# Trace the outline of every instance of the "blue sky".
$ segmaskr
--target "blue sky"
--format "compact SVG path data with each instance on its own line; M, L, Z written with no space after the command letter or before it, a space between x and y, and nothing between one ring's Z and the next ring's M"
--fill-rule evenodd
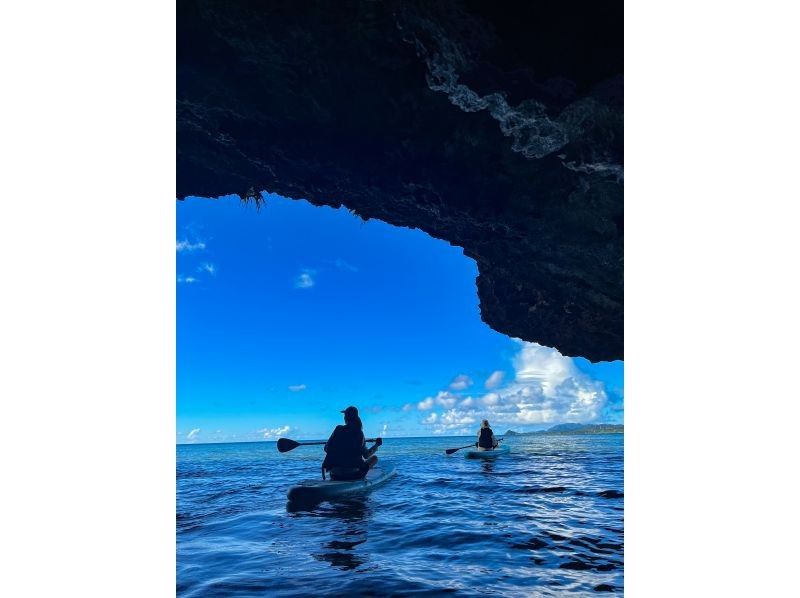
M553 349L512 339L492 330L480 320L475 282L478 266L459 249L417 230L398 228L379 221L363 221L348 212L268 195L261 210L231 197L214 200L193 198L177 203L177 442L204 442L326 437L341 418L340 410L351 404L359 406L367 435L412 436L471 434L486 416L496 431L542 429L561 422L623 422L623 362L594 363L563 357Z

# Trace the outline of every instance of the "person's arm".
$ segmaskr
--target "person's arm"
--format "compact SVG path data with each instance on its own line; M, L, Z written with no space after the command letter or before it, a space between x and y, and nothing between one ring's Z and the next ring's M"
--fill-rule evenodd
M382 444L382 438L377 438L374 445L368 449L366 447L366 439L362 447L362 454L365 459L369 459L377 450Z

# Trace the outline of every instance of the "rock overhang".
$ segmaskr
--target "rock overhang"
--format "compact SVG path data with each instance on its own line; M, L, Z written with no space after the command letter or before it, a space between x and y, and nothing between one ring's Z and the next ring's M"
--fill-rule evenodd
M191 0L178 2L177 93L177 195L257 197L262 190L320 205L345 206L362 217L419 229L462 248L478 265L477 287L482 319L497 331L595 361L623 358L623 201L622 6L560 3L528 4L455 1L425 2L232 2Z

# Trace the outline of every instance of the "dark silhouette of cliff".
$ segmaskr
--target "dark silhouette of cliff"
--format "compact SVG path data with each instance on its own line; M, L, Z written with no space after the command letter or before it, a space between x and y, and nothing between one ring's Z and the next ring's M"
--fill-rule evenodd
M623 358L623 168L622 3L427 1L316 1L274 0L266 2L178 0L177 13L177 197L234 194L256 199L263 190L321 205L346 206L364 219L377 218L398 226L415 227L462 248L479 265L478 290L482 320L500 332L596 361Z

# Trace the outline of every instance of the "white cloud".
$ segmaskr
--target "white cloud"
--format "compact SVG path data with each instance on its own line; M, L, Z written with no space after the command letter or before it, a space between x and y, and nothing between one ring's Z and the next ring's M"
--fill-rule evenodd
M262 434L264 439L277 438L286 434L293 428L288 425L272 429L264 428L257 431L260 434Z
M197 282L197 280L195 277L191 276L178 275L177 280L178 283L184 283L189 284Z
M407 412L412 410L414 406L412 403L408 403L404 405L402 409L405 412Z
M454 406L458 399L459 398L446 391L440 391L437 395L435 399L437 405L447 408L450 408Z
M204 242L198 240L197 242L193 243L188 240L184 239L185 240L178 240L176 243L176 251L179 252L187 251L188 252L205 249L206 246Z
M187 439L189 440L193 440L197 437L201 430L200 428L195 428L190 431L187 435Z
M334 263L337 268L355 273L358 272L358 268L350 264L341 258L337 258Z
M460 412L455 409L451 409L448 411L443 413L440 419L441 424L449 428L453 428L467 424L472 424L477 421L474 416Z
M206 272L212 275L216 274L216 268L214 264L210 263L203 263L197 268L198 272Z
M478 421L474 414L461 412L456 409L451 409L440 414L433 412L421 421L422 424L433 426L433 434L440 434L448 433L452 434L466 434L470 432L468 426L474 425Z
M294 287L300 289L305 289L313 287L315 283L313 276L315 273L315 271L310 269L304 269L296 278L294 283Z
M458 397L445 390L442 390L437 393L435 397L426 397L417 404L417 408L421 411L426 411L433 408L434 405L441 407L449 408L456 404ZM402 411L408 411L404 406Z
M381 437L383 437L387 435L388 431L388 424L384 423L383 426L381 434Z
M580 371L571 358L565 357L554 349L520 341L520 350L513 360L515 372L514 380L502 385L502 377L492 374L486 383L493 378L496 385L493 391L479 398L468 397L455 404L454 396L446 392L441 392L435 397L428 397L417 405L421 409L431 409L437 404L449 410L439 413L433 413L422 422L433 427L433 433L454 433L487 417L494 424L554 424L568 422L582 423L594 421L601 417L607 400L607 395L603 384Z
M458 376L450 383L449 388L456 391L463 390L469 387L473 382L467 375L463 374Z
M421 423L424 424L432 424L436 422L438 418L438 417L437 413L433 412L430 415L423 419Z
M484 405L490 406L499 404L500 400L500 395L496 393L489 393L484 396L481 400Z
M546 396L555 397L556 390L563 382L577 374L577 370L570 358L562 356L557 350L532 343L522 343L522 348L514 360L517 382L524 384L538 385Z
M497 370L490 375L485 382L485 388L490 389L495 388L501 384L504 378L505 374L502 370Z
M419 410L428 410L432 408L434 404L434 400L433 397L427 397L427 398L419 402L417 406Z
M441 391L434 397L428 397L418 403L416 407L420 410L429 410L435 405L447 408L450 408L454 406L458 399L459 398L446 391Z
M298 385L292 385L288 386L288 390L292 392L299 392L307 389L307 388L306 384L300 384Z

